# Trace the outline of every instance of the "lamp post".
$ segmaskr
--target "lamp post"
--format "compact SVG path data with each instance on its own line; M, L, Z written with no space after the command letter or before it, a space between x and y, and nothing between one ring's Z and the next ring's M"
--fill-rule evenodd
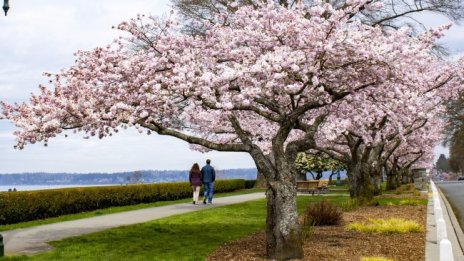
M4 255L4 248L3 237L0 233L0 257L3 257ZM5 15L6 17L7 15L7 13L10 7L9 6L9 0L4 0L3 8Z
M7 13L10 8L9 4L9 0L4 0L3 8L5 15L6 17L7 15Z

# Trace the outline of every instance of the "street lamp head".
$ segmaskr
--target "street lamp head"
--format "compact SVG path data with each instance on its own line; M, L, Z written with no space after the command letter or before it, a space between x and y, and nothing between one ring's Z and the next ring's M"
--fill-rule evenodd
M9 0L4 0L3 11L4 9L5 16L7 16L7 13L10 8L9 5Z

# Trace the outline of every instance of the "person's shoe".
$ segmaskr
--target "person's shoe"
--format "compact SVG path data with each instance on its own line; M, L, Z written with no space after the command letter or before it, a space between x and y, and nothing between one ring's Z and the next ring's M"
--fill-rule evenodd
M203 204L207 204L206 199L206 197L203 201Z
M212 202L208 202L208 204L212 204Z

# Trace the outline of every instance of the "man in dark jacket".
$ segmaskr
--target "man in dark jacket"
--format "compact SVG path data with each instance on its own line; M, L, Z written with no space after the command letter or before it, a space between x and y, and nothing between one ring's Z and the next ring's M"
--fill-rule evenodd
M202 182L204 186L204 198L203 203L206 204L208 199L208 204L212 204L213 193L213 189L215 178L216 177L214 168L210 165L211 161L212 160L208 159L206 161L206 165L202 167L201 171L202 177Z

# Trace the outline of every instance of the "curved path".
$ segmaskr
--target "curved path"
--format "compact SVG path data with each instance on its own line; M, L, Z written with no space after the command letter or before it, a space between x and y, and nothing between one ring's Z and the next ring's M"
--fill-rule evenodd
M224 197L214 199L213 204L211 205L184 203L165 206L148 208L99 216L95 217L38 226L1 232L4 238L5 252L8 255L29 255L49 250L53 248L47 242L53 241L75 236L96 232L115 227L140 223L173 215L196 211L204 209L239 203L257 199L265 198L265 193L255 193Z

